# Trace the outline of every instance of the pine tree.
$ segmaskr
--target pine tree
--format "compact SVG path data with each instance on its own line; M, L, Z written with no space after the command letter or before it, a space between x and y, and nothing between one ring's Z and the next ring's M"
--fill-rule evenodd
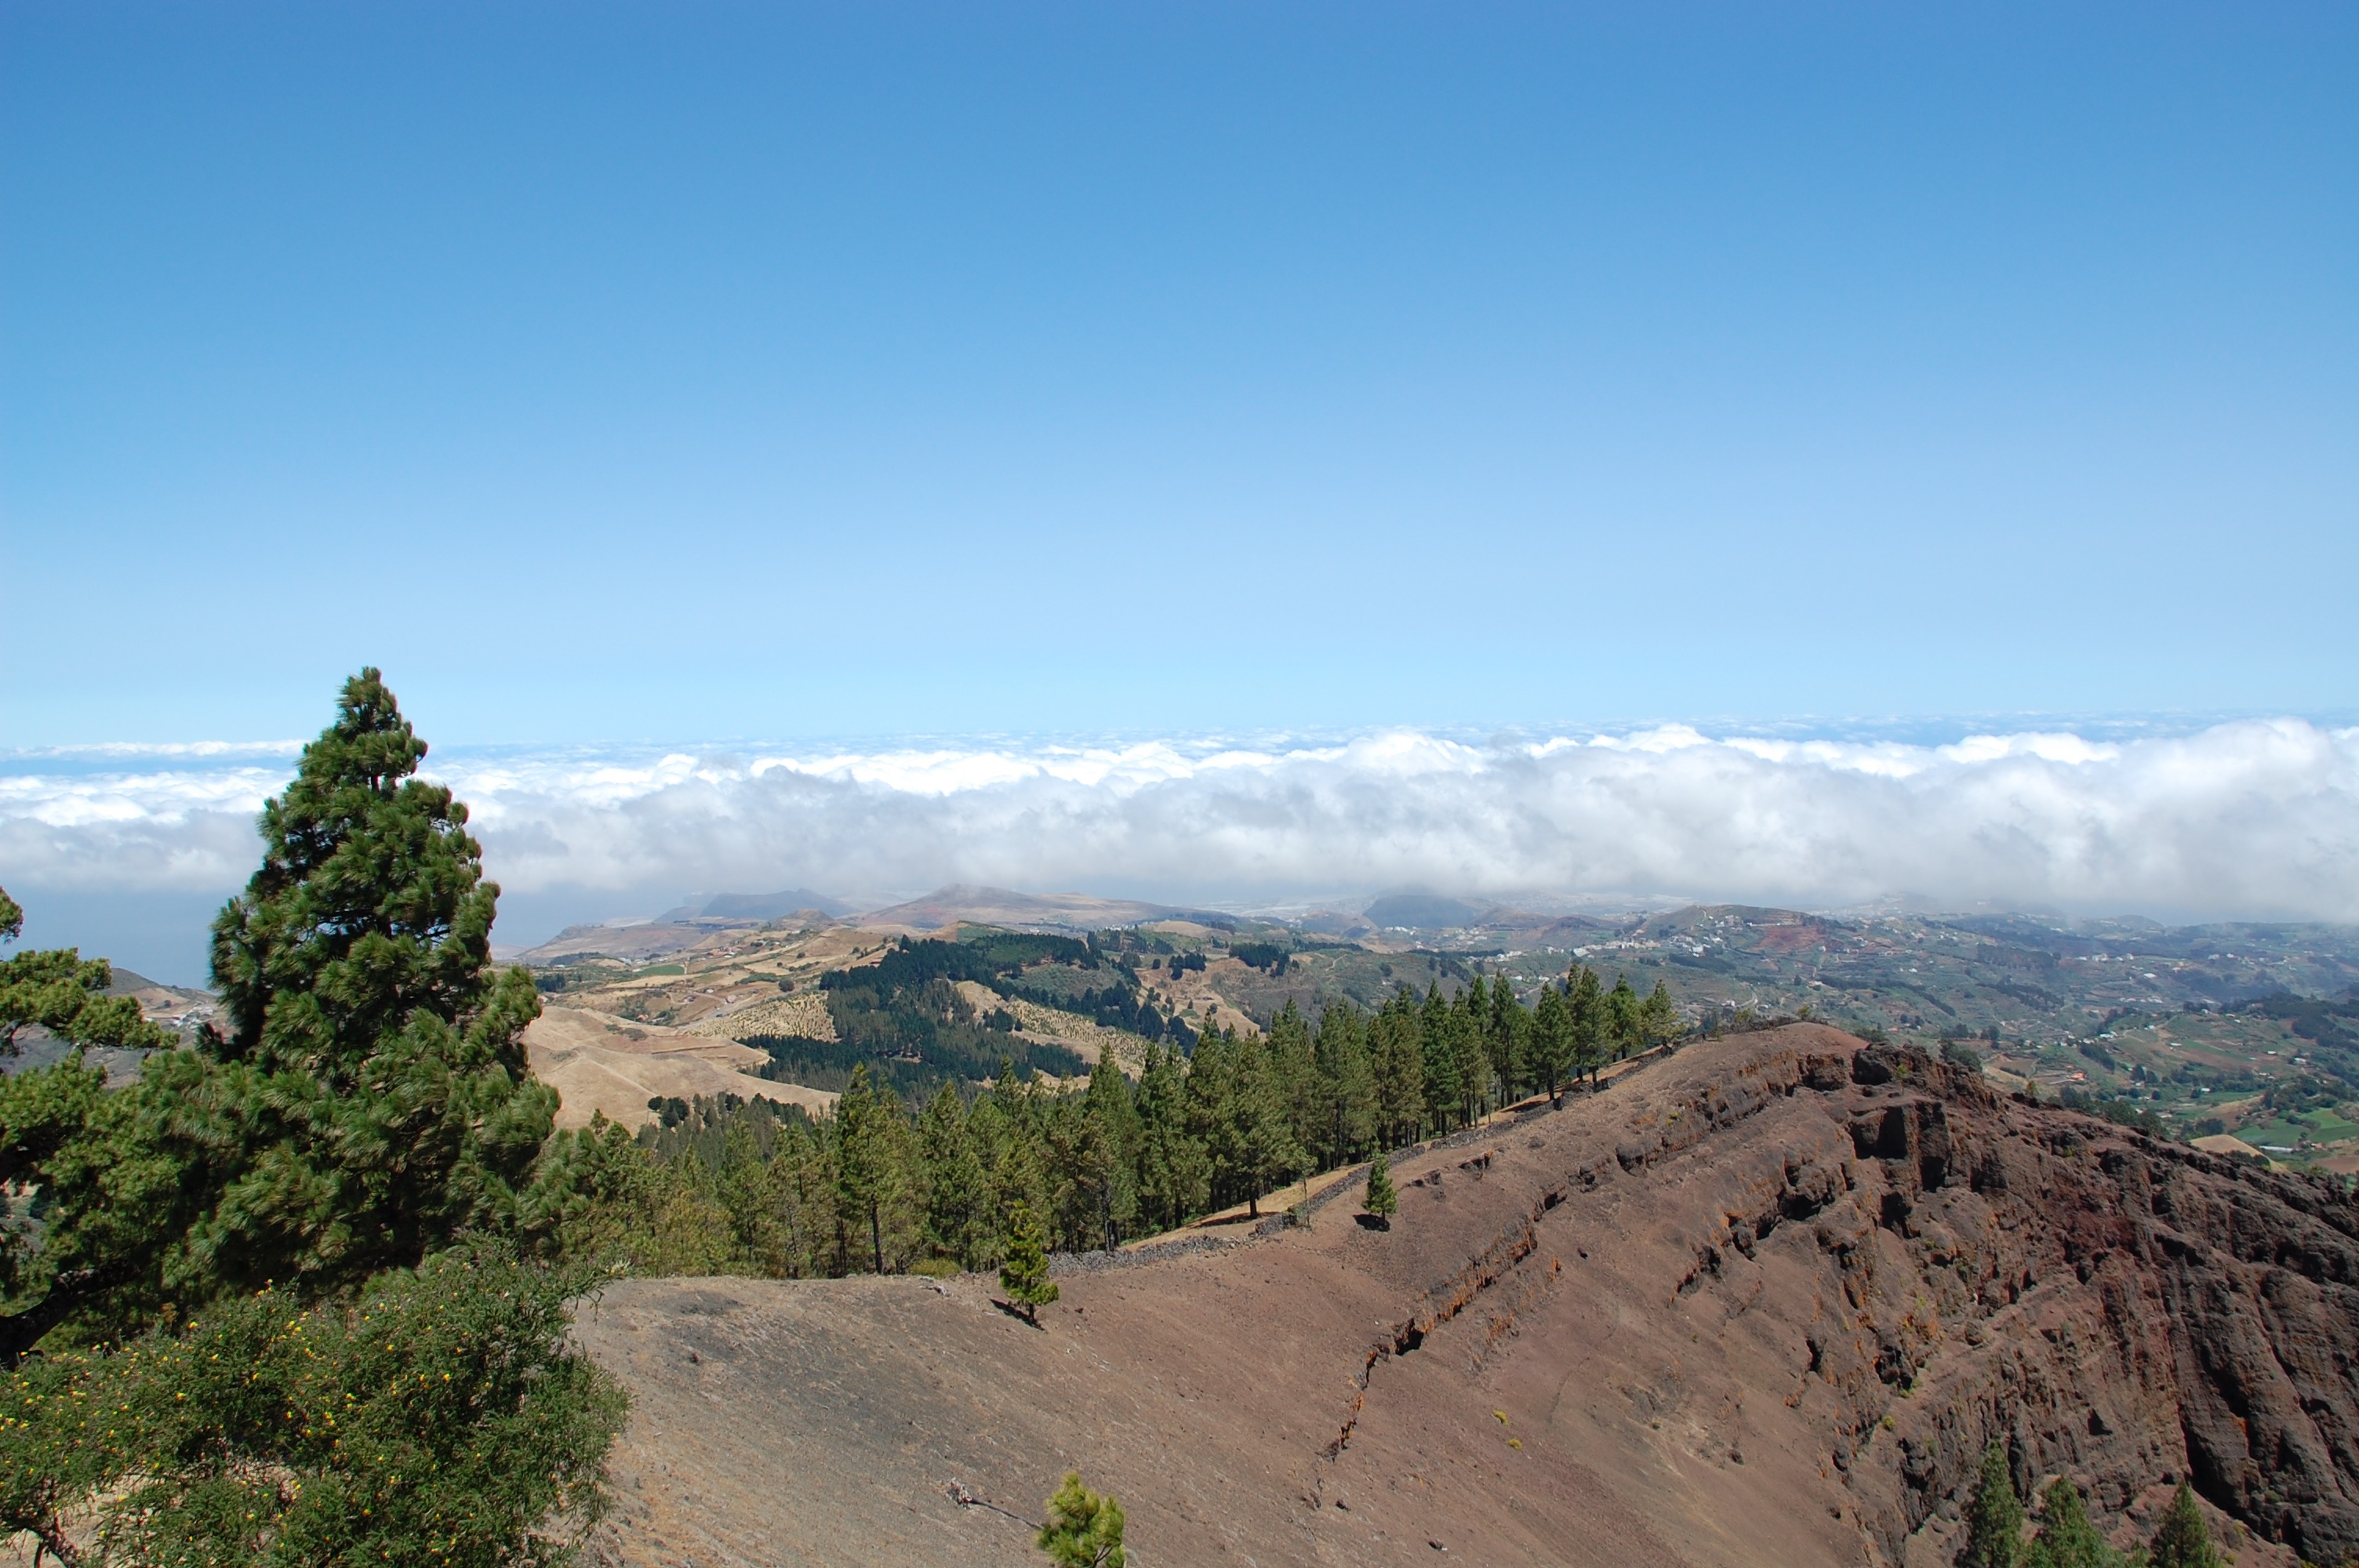
M1386 1154L1380 1150L1374 1154L1369 1166L1364 1202L1365 1211L1388 1223L1391 1217L1397 1211L1398 1202L1397 1193L1389 1176Z
M884 1273L883 1211L891 1189L893 1173L888 1143L888 1108L872 1087L866 1063L857 1064L834 1108L832 1142L839 1199L847 1223L865 1229L872 1271Z
M919 1144L927 1175L926 1244L934 1257L953 1262L962 1270L978 1267L989 1208L988 1179L970 1132L965 1110L955 1087L946 1081L928 1104L919 1130Z
M1191 1057L1184 1086L1186 1132L1207 1153L1208 1201L1214 1208L1237 1200L1244 1184L1238 1173L1234 1135L1236 1117L1237 1064L1243 1047L1232 1027L1216 1032L1208 1029Z
M144 1022L135 998L108 996L114 972L106 959L82 960L76 949L26 951L0 961L0 1057L19 1054L16 1035L27 1025L38 1025L69 1044L163 1049L175 1043L169 1032ZM0 941L15 941L22 933L23 909L0 888Z
M2005 1448L1994 1439L1983 1457L1974 1490L1966 1510L1967 1541L1958 1561L1959 1568L2018 1568L2023 1555L2022 1530L2025 1514L2013 1484Z
M1496 976L1491 988L1488 1038L1491 1072L1497 1085L1499 1103L1504 1106L1520 1099L1529 1074L1531 1017L1516 995L1506 975Z
M1315 1071L1312 1036L1309 1023L1289 997L1257 1045L1269 1073L1272 1089L1295 1144L1306 1150L1324 1143L1325 1108Z
M1486 1039L1489 1012L1488 989L1479 974L1452 999L1447 1016L1447 1037L1461 1089L1457 1123L1462 1127L1473 1125L1488 1108L1490 1075Z
M1114 1498L1089 1492L1082 1485L1078 1472L1071 1472L1047 1503L1048 1519L1035 1543L1060 1568L1125 1568L1126 1557L1123 1542L1125 1518Z
M2220 1568L2221 1559L2189 1483L2182 1480L2152 1541L2149 1550L2151 1568Z
M488 946L497 895L451 792L413 776L426 751L374 669L345 683L335 721L303 751L295 780L262 813L263 866L213 925L212 966L227 1032L207 1031L193 1050L159 1051L147 1058L138 1085L102 1099L41 1173L49 1216L31 1307L6 1319L0 1356L68 1317L101 1341L137 1330L168 1302L186 1310L270 1281L301 1297L345 1287L381 1269L409 1266L464 1232L512 1233L523 1207L518 1195L551 1129L558 1097L530 1076L520 1035L540 1007L527 972L493 967Z
M1055 1234L1061 1247L1077 1251L1102 1245L1111 1252L1136 1218L1136 1194L1132 1183L1131 1155L1133 1112L1127 1081L1109 1057L1102 1056L1083 1095L1062 1094L1049 1102L1042 1125L1054 1206Z
M1186 1123L1186 1090L1176 1054L1167 1055L1158 1044L1148 1044L1134 1100L1139 1125L1135 1179L1139 1203L1148 1223L1161 1228L1174 1227L1202 1208L1209 1195L1210 1162L1201 1145L1188 1133Z
M1059 1300L1059 1287L1049 1276L1046 1238L1029 1204L1018 1203L1010 1211L1005 1243L1005 1259L999 1275L1001 1285L1036 1327L1038 1308Z
M2089 1518L2081 1492L2067 1479L2059 1476L2044 1492L2044 1509L2039 1532L2024 1559L2024 1568L2108 1568L2116 1559Z
M1536 1081L1549 1095L1552 1105L1560 1104L1562 1081L1572 1062L1571 1017L1564 992L1554 985L1545 985L1532 1012L1531 1034L1532 1038L1531 1064Z
M1369 1030L1377 1087L1375 1119L1381 1141L1390 1145L1417 1137L1425 1117L1423 1059L1414 992L1404 984L1386 1002Z
M1366 1030L1358 1009L1348 1000L1338 1000L1323 1010L1313 1043L1313 1059L1322 1111L1319 1136L1332 1167L1346 1163L1353 1151L1364 1146L1372 1130L1376 1101L1375 1087L1367 1048Z
M1593 1089L1608 1047L1608 1022L1605 1000L1596 973L1584 966L1575 966L1568 977L1568 1000L1573 1066L1576 1076L1586 1074Z
M1658 979L1655 987L1639 1008L1638 1018L1639 1032L1644 1046L1649 1049L1672 1043L1678 1039L1682 1032L1678 1011L1665 981Z
M1417 1009L1424 1108L1430 1128L1438 1133L1447 1130L1460 1100L1461 1082L1456 1060L1451 1048L1447 1001L1441 997L1438 981L1429 981L1429 989Z
M1621 1060L1644 1045L1640 1017L1640 1002L1625 974L1617 976L1616 985L1606 998L1606 1022L1608 1041L1615 1060Z
M1309 1159L1297 1141L1285 1100L1277 1054L1260 1041L1247 1040L1234 1045L1235 1066L1229 1114L1216 1154L1216 1162L1224 1154L1229 1169L1246 1197L1250 1217L1258 1217L1259 1196L1287 1183L1309 1167Z

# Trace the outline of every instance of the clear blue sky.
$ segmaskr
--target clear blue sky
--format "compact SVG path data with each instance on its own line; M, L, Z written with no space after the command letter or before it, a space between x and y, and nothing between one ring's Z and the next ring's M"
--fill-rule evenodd
M377 661L437 739L464 741L1829 714L2349 709L2359 681L2359 9L2332 5L122 5L5 2L0 17L0 745L310 734L342 672Z

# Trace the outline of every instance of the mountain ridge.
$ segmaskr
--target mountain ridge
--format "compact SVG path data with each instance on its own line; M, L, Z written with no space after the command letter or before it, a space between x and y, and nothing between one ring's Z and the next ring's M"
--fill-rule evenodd
M621 1282L583 1320L584 1340L638 1400L616 1461L625 1505L599 1544L609 1563L1029 1560L1028 1536L951 1498L950 1484L1024 1510L1071 1466L1124 1500L1139 1555L1158 1562L1431 1563L1435 1547L1483 1563L1888 1563L1934 1561L1985 1444L2006 1444L2024 1483L2069 1473L2117 1540L2135 1538L2158 1490L2183 1475L2245 1521L2244 1565L2292 1562L2262 1530L2323 1562L2359 1547L2359 1395L2344 1368L2359 1365L2359 1215L2327 1184L2244 1168L2071 1113L2008 1098L1932 1058L1805 1023L1693 1045L1599 1094L1402 1153L1400 1215L1388 1233L1353 1225L1342 1204L1247 1240L1190 1239L1109 1270L1069 1260L1043 1333L995 1311L986 1279Z

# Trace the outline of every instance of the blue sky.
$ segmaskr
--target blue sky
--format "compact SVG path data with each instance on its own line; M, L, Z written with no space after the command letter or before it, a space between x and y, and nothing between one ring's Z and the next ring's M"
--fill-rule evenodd
M0 7L0 606L9 628L0 745L294 736L316 730L341 673L381 663L430 735L451 741L2033 712L2334 713L2353 707L2359 471L2359 18L2348 6L134 5L8 3Z

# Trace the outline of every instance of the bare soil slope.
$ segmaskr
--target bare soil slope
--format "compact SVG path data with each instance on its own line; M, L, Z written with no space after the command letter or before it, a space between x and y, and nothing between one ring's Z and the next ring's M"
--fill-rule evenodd
M765 1098L818 1114L835 1102L835 1093L755 1077L753 1070L767 1062L766 1054L727 1039L634 1021L588 1009L548 1005L523 1036L534 1075L558 1089L561 1100L556 1122L560 1129L587 1126L597 1113L633 1130L650 1119L649 1098L734 1096L744 1098Z
M1123 1498L1141 1563L1800 1564L1930 1563L1984 1444L2007 1443L2022 1484L2070 1473L2124 1540L2179 1475L2315 1562L2340 1562L2359 1541L2359 1216L2322 1186L2147 1141L2087 1119L2008 1100L1926 1058L1805 1025L1694 1046L1589 1098L1401 1160L1402 1211L1388 1232L1354 1223L1350 1183L1303 1227L1144 1249L1111 1266L1071 1263L1038 1331L996 1306L985 1280L624 1281L582 1318L584 1341L631 1386L636 1404L615 1464L624 1506L598 1544L608 1563L1035 1563L1024 1525L952 1498L953 1485L1029 1519L1069 1466ZM2292 1560L2244 1537L2239 1568Z

